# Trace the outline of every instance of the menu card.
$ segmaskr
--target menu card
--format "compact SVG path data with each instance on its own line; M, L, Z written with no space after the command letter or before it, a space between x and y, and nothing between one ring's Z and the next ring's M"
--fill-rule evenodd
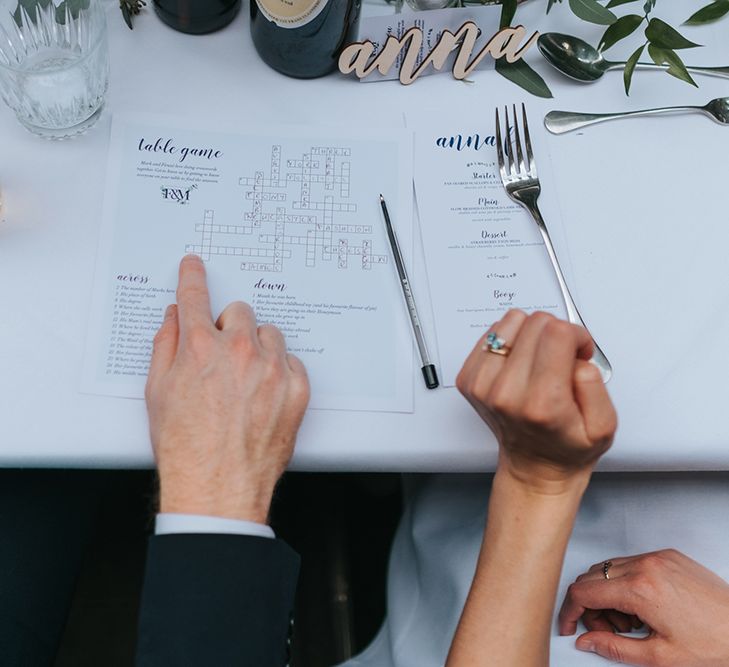
M527 212L509 198L500 180L493 125L460 120L434 119L432 114L428 120L408 119L408 123L415 131L415 186L419 218L432 299L443 384L451 387L466 357L481 335L510 309L519 308L528 312L543 310L560 317L566 316L563 299L538 228ZM545 189L542 208L552 239L558 250L564 246L558 207ZM551 181L549 156L535 123L531 133L540 177L547 182ZM560 257L563 270L569 270L567 257Z
M230 130L193 127L170 118L115 117L113 122L104 209L82 386L85 392L142 398L154 336L167 305L174 302L179 259L188 252L198 254L206 264L214 319L232 300L250 302L260 323L273 323L283 331L289 349L307 366L312 390L311 407L356 410L413 411L413 367L411 334L381 216L378 196L383 193L391 207L405 253L410 254L412 243L412 142L405 129L372 131L348 128L246 126Z

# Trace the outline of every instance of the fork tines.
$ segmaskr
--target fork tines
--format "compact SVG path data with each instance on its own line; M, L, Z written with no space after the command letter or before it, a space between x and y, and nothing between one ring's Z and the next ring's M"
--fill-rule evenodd
M508 107L504 106L506 141L502 140L501 126L498 107L495 112L497 154L502 180L504 182L518 176L519 173L526 174L536 179L536 166L534 161L526 111L524 103L522 105L523 129L528 168L524 160L519 124L517 116L516 105L512 105L513 115L514 140L511 139ZM508 163L508 170L504 158L504 149ZM514 150L516 154L516 163L514 157Z

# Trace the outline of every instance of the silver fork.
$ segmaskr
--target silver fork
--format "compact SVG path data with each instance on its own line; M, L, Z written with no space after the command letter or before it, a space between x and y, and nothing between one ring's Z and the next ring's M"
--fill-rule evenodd
M522 102L523 129L528 166L525 161L521 141L519 123L515 105L513 106L514 128L514 147L509 132L509 114L505 106L505 132L507 140L503 143L498 107L496 111L496 144L501 180L510 198L522 206L531 214L540 232L555 272L566 307L568 319L571 323L580 325L587 329L571 296L561 269L545 223L537 204L537 200L541 191L540 182L538 178L531 144L525 107ZM612 366L593 338L594 349L591 361L600 371L604 383L612 377ZM506 153L507 165L504 158L504 145ZM516 161L513 157L516 150Z

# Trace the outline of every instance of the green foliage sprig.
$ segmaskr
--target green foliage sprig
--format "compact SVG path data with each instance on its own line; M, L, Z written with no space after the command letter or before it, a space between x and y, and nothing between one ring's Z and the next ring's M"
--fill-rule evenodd
M678 51L701 46L687 39L669 24L652 15L658 0L609 0L603 4L597 0L568 0L569 6L573 13L581 19L591 23L607 26L598 44L598 49L603 52L635 33L642 27L644 40L627 60L623 78L626 95L629 93L636 64L646 50L652 61L658 65L666 65L666 73L694 86L697 85L686 68ZM694 12L683 24L696 26L715 21L729 13L729 0L716 0ZM634 4L642 1L642 13L631 13L618 17L611 9L624 5ZM547 13L558 2L562 4L562 0L548 0Z
M695 86L697 85L686 68L678 52L684 49L694 48L700 45L687 39L671 25L652 15L658 0L567 0L571 11L579 18L590 23L607 26L597 46L602 53L616 44L634 34L643 26L643 41L627 60L623 79L626 96L629 92L635 67L645 50L656 65L664 65L668 74ZM542 97L553 97L542 77L523 61L511 64L502 59L496 62L496 70L532 94ZM695 11L682 25L697 26L715 21L729 14L729 0L715 0ZM510 25L516 11L516 0L502 0L502 25ZM611 10L623 5L635 4L642 1L642 11L619 16ZM547 13L558 3L564 0L547 0Z
M541 76L523 59L510 63L503 57L496 60L495 68L498 73L534 95L545 98L549 98L553 96L548 86ZM500 22L500 28L505 28L512 24L517 8L517 0L502 0L502 8Z

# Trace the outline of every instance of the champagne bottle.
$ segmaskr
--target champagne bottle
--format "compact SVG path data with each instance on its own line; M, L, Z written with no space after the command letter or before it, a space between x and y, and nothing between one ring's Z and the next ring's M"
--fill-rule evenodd
M157 14L164 22L179 31L192 34L202 34L212 32L222 28L232 21L240 8L241 0L154 0L154 7Z
M269 66L286 75L299 78L312 78L322 76L336 69L340 51L354 38L358 23L361 0L250 0L251 32L254 44L260 56Z

